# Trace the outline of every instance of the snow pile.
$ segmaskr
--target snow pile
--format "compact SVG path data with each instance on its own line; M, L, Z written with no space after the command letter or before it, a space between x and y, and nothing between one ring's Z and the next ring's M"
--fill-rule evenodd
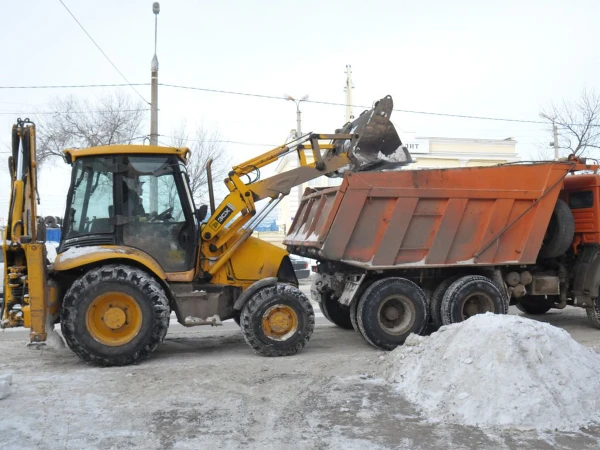
M3 375L0 375L0 399L2 399L8 396L11 392L12 378L12 374L7 374Z
M567 332L547 324L516 316L487 314L475 316L464 322L444 327L429 337L411 335L403 346L390 353L386 359L385 377L398 385L398 389L426 415L432 420L477 426L502 428L575 430L600 418L600 356L573 340Z

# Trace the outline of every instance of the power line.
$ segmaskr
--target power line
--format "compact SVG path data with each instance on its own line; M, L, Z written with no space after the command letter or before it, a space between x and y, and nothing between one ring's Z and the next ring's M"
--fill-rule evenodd
M138 95L146 104L150 103L141 95L112 61L97 43L74 15L69 9L63 1L64 0L59 0L59 1L84 32L108 61L121 76L126 82Z
M455 118L495 121L547 125L547 122L542 121L496 117L446 113L402 109L394 107L393 111L411 114L428 115ZM161 86L189 90L242 96L276 100L286 100L284 96L279 96L224 90L162 83L158 83ZM147 86L151 84L147 83L130 84L99 84L77 85L41 85L19 86L0 86L0 89L44 89L67 88L85 88L108 87L137 86ZM307 99L303 102L315 104L346 107L346 103L331 102ZM351 105L352 107L359 108L370 109L372 106L358 105Z
M229 140L207 140L188 138L183 138L176 136L162 135L160 137L173 139L178 140L182 140L190 142L207 143L229 143L242 145L255 146L277 147L279 145L271 144L253 143L237 141Z
M458 114L442 113L412 110L408 110L395 108L392 111L414 114L428 115L459 118L512 122L542 124L547 124L546 122L529 120L504 118L469 115ZM260 98L282 100L288 100L282 96L278 96L230 91L205 88L159 83L162 86L183 89L225 94L245 96ZM303 102L309 103L333 106L340 106L347 107L345 103L330 102L307 99ZM370 109L372 106L355 105L351 105L352 107Z

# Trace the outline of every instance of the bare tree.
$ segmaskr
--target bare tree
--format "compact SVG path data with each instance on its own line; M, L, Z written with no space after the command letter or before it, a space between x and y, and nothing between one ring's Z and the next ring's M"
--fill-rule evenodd
M177 147L188 147L191 151L191 156L187 165L187 170L190 181L190 187L192 195L197 204L208 203L208 182L206 168L206 164L209 159L213 159L212 169L213 181L217 189L221 188L222 184L221 182L230 168L230 159L227 153L219 131L215 129L209 130L200 125L192 135L187 134L185 121L178 126L171 135L171 145Z
M541 112L540 116L549 122L551 131L554 124L558 127L558 143L559 149L577 156L593 156L593 152L600 148L600 95L595 92L584 89L576 102L572 103L563 100L559 105L552 104L546 109Z
M80 100L72 96L55 100L49 105L54 114L42 117L37 122L37 159L42 164L56 157L62 157L64 149L116 144L129 144L144 137L143 128L147 107L139 101L135 101L121 91L101 97L97 102L91 102L87 100Z

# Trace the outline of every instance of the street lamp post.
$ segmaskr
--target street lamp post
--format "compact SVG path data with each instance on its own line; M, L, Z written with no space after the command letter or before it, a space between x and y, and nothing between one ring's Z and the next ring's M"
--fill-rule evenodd
M297 123L296 134L296 138L300 138L302 136L301 127L301 117L300 104L302 101L306 101L308 99L308 95L304 95L301 99L296 99L289 95L287 95L287 100L289 101L293 101L296 105Z
M308 100L308 95L304 95L302 98L298 99L293 98L291 95L286 95L286 99L289 101L293 101L296 105L297 124L296 131L296 138L298 139L302 136L301 125L301 119L300 102ZM298 189L297 200L298 204L296 209L296 213L300 206L303 190L303 185L300 185L296 188ZM298 158L298 167L300 166L300 162Z
M152 10L155 16L155 40L154 55L151 64L151 120L150 141L150 145L158 146L158 67L159 69L158 59L156 54L157 50L157 17L160 11L160 5L158 2L154 2L152 6ZM151 177L150 182L150 212L158 212L158 185L156 177Z

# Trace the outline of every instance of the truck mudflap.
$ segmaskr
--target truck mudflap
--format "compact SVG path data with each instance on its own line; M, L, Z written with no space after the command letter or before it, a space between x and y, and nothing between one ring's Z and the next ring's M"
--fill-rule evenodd
M578 257L573 270L575 276L573 284L574 305L586 308L591 308L595 299L597 298L600 288L600 246L596 244L584 246L583 251L579 253Z

